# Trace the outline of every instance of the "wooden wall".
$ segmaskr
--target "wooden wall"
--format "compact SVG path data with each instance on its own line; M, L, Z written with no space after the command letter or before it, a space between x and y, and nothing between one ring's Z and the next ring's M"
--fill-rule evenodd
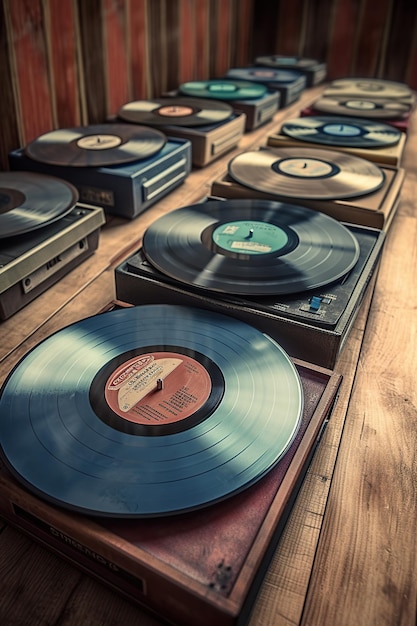
M275 53L305 56L328 62L328 78L348 76L373 76L402 81L417 89L417 2L412 0L218 0L0 0L0 137L0 168L7 169L7 153L53 128L99 123L129 100L155 97L187 80L221 77L228 68L250 64L257 55Z

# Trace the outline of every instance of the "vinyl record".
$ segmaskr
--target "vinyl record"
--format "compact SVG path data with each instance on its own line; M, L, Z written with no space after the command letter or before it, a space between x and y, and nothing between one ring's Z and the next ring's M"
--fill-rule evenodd
M268 67L255 66L257 67L245 68L235 68L229 69L226 75L229 78L240 80L254 81L266 84L271 83L279 83L283 85L296 81L301 75L299 72L283 69L276 69Z
M182 208L163 216L151 224L143 237L143 251L150 264L163 273L181 282L223 293L256 296L302 292L327 284L346 274L356 263L359 253L357 241L347 228L332 218L304 207L263 200L250 200L210 201Z
M241 153L229 162L228 171L231 177L244 186L260 191L286 198L309 199L334 199L355 197L373 192L383 185L385 178L383 171L374 163L356 156L345 153L317 148L279 147Z
M0 401L0 431L1 455L12 474L38 496L75 511L100 516L135 518L171 514L202 507L221 500L251 485L267 473L288 449L298 430L303 408L303 391L297 371L285 352L271 339L256 329L231 317L209 311L173 305L144 305L104 313L71 325L46 339L20 361L3 386Z
M157 99L134 101L126 104L119 109L118 116L122 119L130 122L161 126L173 125L188 126L199 126L219 123L228 120L231 116L233 111L231 106L225 102L215 101L207 99L183 97Z
M32 159L54 165L76 167L96 167L126 163L151 157L162 149L168 139L160 131L143 126L134 126L126 124L105 124L55 130L42 135L29 144L25 149L25 153Z
M338 96L338 97L323 96L314 102L313 108L320 112L344 116L365 117L369 119L400 119L407 116L410 112L411 108L411 104L394 99L385 98L373 99L368 97L363 99Z
M326 96L353 95L362 97L395 98L408 98L412 97L412 91L406 84L392 81L370 78L346 78L332 81L330 85L326 88L324 93Z
M72 210L78 199L78 193L75 187L61 179L46 175L19 171L20 172L0 172L0 239L16 236L41 228L61 218Z
M192 81L181 84L179 88L180 93L184 95L200 98L210 98L224 100L233 100L254 99L261 98L267 91L267 87L259 83L255 83L247 81L232 80L224 79L216 79L218 80Z
M360 118L353 120L348 117L326 116L311 116L289 120L280 127L283 134L301 141L323 145L349 147L372 148L380 148L398 144L402 134L399 130L388 124Z
M275 55L270 56L261 56L256 58L255 63L258 65L262 66L286 69L307 69L317 65L319 61L311 59L299 57Z

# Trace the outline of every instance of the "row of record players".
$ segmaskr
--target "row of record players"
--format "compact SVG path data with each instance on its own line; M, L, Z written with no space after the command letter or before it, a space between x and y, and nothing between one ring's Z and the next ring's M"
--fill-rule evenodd
M332 368L375 268L384 236L396 212L404 175L399 163L406 135L396 127L370 119L333 117L303 115L282 125L259 149L239 154L230 160L224 176L212 183L210 201L227 200L273 201L296 204L324 214L355 229L364 253L342 276L329 277L318 293L310 291L318 285L299 287L297 296L283 291L259 293L249 283L241 293L231 294L230 288L211 290L197 284L190 277L185 281L177 276L168 276L139 252L116 271L116 288L121 299L136 303L145 298L185 299L191 303L226 308L279 337L285 328L287 347L293 355ZM127 105L125 122L51 131L9 155L12 172L1 174L3 203L2 230L6 245L2 247L0 318L7 319L97 249L100 228L105 222L105 213L121 206L128 209L121 217L134 218L184 181L192 169L191 142L187 139L165 135L163 124L151 126L161 108L173 108L169 98L149 103L147 111L140 107L141 125L136 124L137 103ZM398 99L397 84L386 81L361 81L347 79L325 89L333 99L333 89L344 98L369 97L379 87L385 101ZM174 109L182 125L190 115L198 127L202 118L220 123L219 118L231 112L227 104L204 99L204 108L185 112L183 106ZM400 93L403 102L410 101L405 93ZM370 238L375 240L371 247L364 242ZM348 95L343 95L343 83Z
M245 624L298 491L337 397L342 378L333 370L359 309L368 306L387 232L396 213L404 174L399 157L392 163L356 151L390 149L406 134L397 124L381 130L379 119L319 120L319 126L301 121L319 117L313 109L266 138L266 145L230 159L223 176L212 182L210 196L156 218L145 231L141 246L114 269L116 300L98 314L57 331L23 357L5 381L0 396L0 513L14 525L119 592L172 623L232 626ZM159 127L110 121L99 128L73 129L43 137L10 155L12 172L0 174L2 250L0 274L0 318L6 320L98 248L100 231L126 176L140 203L123 218L133 219L185 179L192 166L191 140L164 134ZM383 90L382 98L395 100L388 81L347 80L347 101L369 98L368 91ZM339 142L342 136L352 142L345 151ZM358 145L358 137L372 146Z

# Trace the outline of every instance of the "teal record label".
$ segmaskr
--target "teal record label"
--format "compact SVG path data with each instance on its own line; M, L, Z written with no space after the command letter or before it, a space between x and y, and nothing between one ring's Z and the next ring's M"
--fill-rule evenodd
M234 222L228 222L216 228L213 232L213 240L217 246L227 251L255 255L269 254L273 252L277 252L286 246L288 242L288 235L283 229L275 225L257 221L236 221Z

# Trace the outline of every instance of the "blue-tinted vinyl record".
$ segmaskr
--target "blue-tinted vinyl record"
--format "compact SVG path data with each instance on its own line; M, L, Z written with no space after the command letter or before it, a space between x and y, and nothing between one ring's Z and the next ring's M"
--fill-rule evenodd
M255 483L276 464L291 444L298 430L303 408L302 386L297 371L288 356L277 343L250 325L225 315L194 308L170 305L145 305L114 310L81 321L59 331L39 344L19 362L3 385L0 400L0 430L1 456L12 474L38 496L65 508L92 515L130 518L167 515L202 507L221 500Z
M289 120L282 125L281 132L285 135L301 141L331 146L370 148L380 148L395 145L399 142L402 135L401 131L391 125L376 121L357 118L333 116L309 116L300 118Z
M266 94L267 88L265 85L248 81L233 80L227 79L215 79L203 81L191 81L181 84L179 88L180 93L189 96L205 98L212 98L222 100L233 100L256 99L260 98Z

